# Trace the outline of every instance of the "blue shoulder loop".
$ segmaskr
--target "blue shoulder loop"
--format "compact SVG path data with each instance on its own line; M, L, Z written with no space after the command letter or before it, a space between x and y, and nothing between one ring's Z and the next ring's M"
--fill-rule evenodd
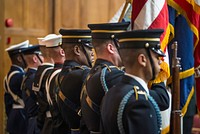
M110 73L112 68L116 68L116 69L120 70L118 67L114 66L109 66L105 65L101 71L100 77L100 81L105 93L107 93L109 89L108 89L105 78L106 73L107 69Z
M125 95L120 103L118 110L117 117L117 122L120 133L121 134L125 134L125 131L123 125L123 112L126 105L128 101L132 94L134 94L134 90L129 91L126 95Z
M120 103L118 110L117 117L117 122L120 133L121 134L125 134L125 131L123 125L123 112L126 105L128 101L132 94L133 94L138 91L132 90L130 91L125 95ZM157 104L153 98L149 95L148 96L147 95L148 99L151 103L155 109L156 113L158 128L158 133L160 134L161 132L162 119L161 117L160 110Z
M157 120L158 128L158 134L160 134L162 129L162 125L161 127L162 123L162 120L160 110L157 103L156 102L153 98L152 96L148 95L148 98L150 102L151 102L155 109L156 113Z
M108 92L108 89L105 78L106 70L107 72L108 67L104 67L101 72L100 79L100 81L105 93Z

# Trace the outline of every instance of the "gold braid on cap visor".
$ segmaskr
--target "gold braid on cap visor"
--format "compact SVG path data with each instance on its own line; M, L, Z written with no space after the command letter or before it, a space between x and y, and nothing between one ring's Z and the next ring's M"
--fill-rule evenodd
M160 38L128 38L124 39L119 39L119 42L123 42L134 41L159 41L160 43Z

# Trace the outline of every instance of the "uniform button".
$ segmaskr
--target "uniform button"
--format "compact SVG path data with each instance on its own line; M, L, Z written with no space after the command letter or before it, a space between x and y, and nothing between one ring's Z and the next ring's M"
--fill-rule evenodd
M152 116L154 115L150 114L150 118L154 117Z

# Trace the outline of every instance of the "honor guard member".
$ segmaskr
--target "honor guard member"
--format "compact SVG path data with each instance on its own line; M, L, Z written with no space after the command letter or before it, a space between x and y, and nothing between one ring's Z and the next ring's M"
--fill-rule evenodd
M87 78L86 82L83 88L83 94L81 102L82 118L91 134L92 133L100 133L99 127L100 125L100 107L101 101L104 95L108 90L110 88L115 84L122 78L118 77L122 75L125 73L118 68L122 66L122 62L119 54L117 48L116 40L113 39L115 33L126 31L126 30L129 25L129 23L105 23L103 24L90 24L87 26L91 29L92 33L92 43L94 47L97 57L97 59Z
M55 91L57 88L55 79L61 70L64 62L65 60L65 55L64 51L61 47L62 43L62 35L50 34L46 36L43 41L50 53L50 55L54 62L54 67L55 68L51 69L51 73L49 75L47 79L46 84L47 101L48 101L51 114L53 123L53 134L59 134L57 133L64 134L65 134L69 131L68 126L63 120L58 108L55 97Z
M24 58L21 53L22 50L28 47L29 43L29 41L28 40L23 42L12 46L6 49L10 58L12 64L9 71L4 80L4 85L5 91L4 98L6 110L7 118L8 116L7 125L7 131L12 134L26 134L27 130L26 114L24 108L24 103L22 99L21 84L23 79L24 73L25 75L24 69L26 66L26 62L25 64Z
M86 83L86 89L84 89L86 92L86 97L84 94L82 101L82 106L83 120L85 120L86 124L90 131L94 132L98 132L99 131L100 121L100 107L101 101L104 95L108 90L110 88L114 85L119 82L124 74L124 71L119 69L118 67L122 66L121 59L118 58L118 52L119 51L115 51L115 56L117 56L117 57L113 58L114 54L112 53L106 53L109 52L113 52L111 51L106 51L110 49L108 48L110 47L105 47L109 42L109 38L111 43L112 40L113 42L112 46L114 47L114 48L118 46L117 41L114 37L114 32L119 32L119 28L121 25L121 29L125 31L125 30L128 26L127 25L129 24L121 24L115 23L117 24L98 24L90 25L91 28L93 32L92 36L93 40L94 47L96 51L97 55L97 60L94 66L91 70L90 75ZM162 83L154 84L153 84L151 88L154 89L150 91L150 94L155 98L158 103L160 108L163 110L167 109L169 106L169 97L167 93L166 88L163 82ZM120 61L119 64L115 64L117 63L112 60L115 59L115 61ZM112 56L108 62L108 58ZM106 37L105 36L105 35L110 35ZM107 28L107 32L106 34L106 30ZM109 54L110 56L107 55Z
M66 58L64 65L57 79L59 87L59 90L57 100L58 105L61 111L62 116L65 122L68 123L72 134L76 134L81 133L79 129L80 125L80 95L82 87L82 85L90 69L89 67L91 67L94 60L94 54L92 50L91 39L91 31L89 30L77 29L70 30L64 29L60 29L59 33L62 35L62 48L64 49Z
M125 32L116 34L116 38L118 38L120 47L119 51L123 62L126 69L126 72L121 81L111 88L104 97L101 108L101 112L103 133L108 134L135 134L133 133L142 134L159 134L161 131L161 117L159 108L157 104L150 94L147 86L148 82L156 77L160 71L161 57L165 56L160 47L160 36L164 31L160 29L155 29L153 30L142 30Z
M25 109L27 114L28 123L27 134L40 134L40 130L37 126L37 122L36 119L38 111L38 107L37 98L35 93L32 89L32 86L35 75L35 73L39 65L41 65L43 61L43 58L39 49L39 45L29 45L29 47L23 50L22 51L25 61L27 65L25 76L23 79L22 86L22 97L24 101L25 105Z
M50 58L50 53L48 49L44 43L43 40L45 38L38 38L40 50L42 54L44 62L38 68L35 74L35 76L33 84L33 88L32 88L36 93L39 106L38 111L37 120L37 124L38 126L41 130L41 134L51 134L52 132L52 122L51 115L49 109L49 105L47 101L46 92L45 86L47 77L49 75L50 71L50 69L53 69L54 65L54 63L51 57Z

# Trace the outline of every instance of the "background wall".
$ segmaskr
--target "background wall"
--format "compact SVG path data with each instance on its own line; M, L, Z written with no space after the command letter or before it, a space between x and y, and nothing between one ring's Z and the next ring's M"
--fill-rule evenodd
M87 28L87 24L92 23L105 23L109 21L114 15L119 8L125 0L0 0L0 53L0 83L2 83L3 79L10 67L10 61L6 52L5 53L5 49L13 44L19 43L23 41L28 39L33 44L37 44L37 37L42 37L48 34L53 33L58 33L60 28ZM0 134L4 134L5 132L4 128L5 124L5 117L3 101L3 96L4 90L2 84L0 84ZM6 28L5 24L5 20L7 19L7 26Z

